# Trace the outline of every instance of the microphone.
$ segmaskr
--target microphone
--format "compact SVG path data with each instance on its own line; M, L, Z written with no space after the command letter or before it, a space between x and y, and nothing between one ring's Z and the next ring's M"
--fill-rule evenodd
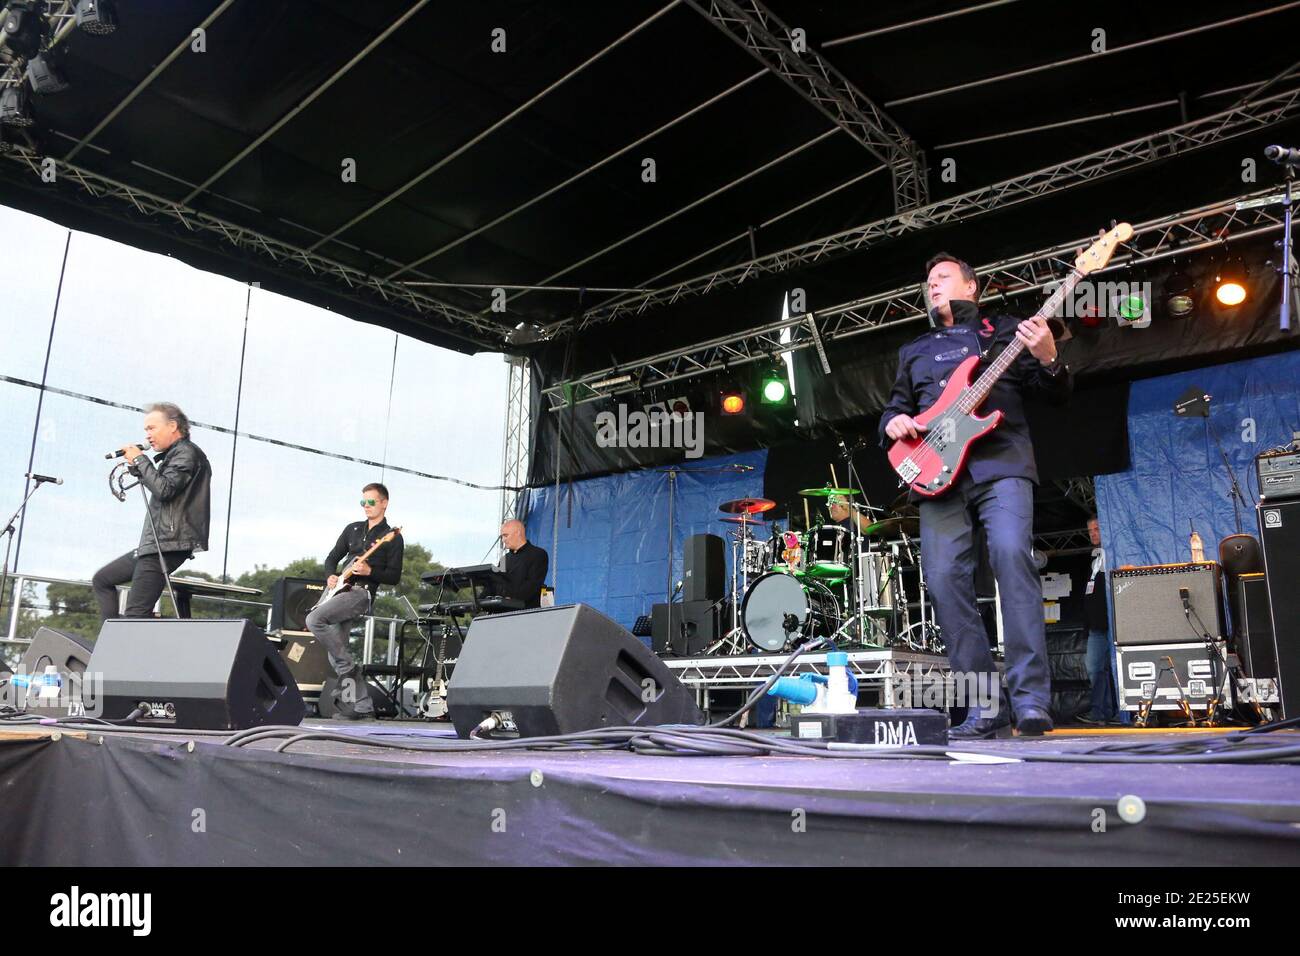
M115 458L124 457L125 453L125 448L120 448L112 452L105 454L105 459L110 460ZM134 447L141 447L142 449L149 448L147 438L144 443Z
M1300 165L1300 149L1292 148L1288 148L1278 145L1270 145L1265 148L1264 153L1265 157L1270 160L1275 162L1287 165Z
M746 472L753 471L755 466L732 463L728 466L732 471Z
M58 485L63 485L63 479L33 473L29 473L24 476L38 483L52 483Z
M1179 587L1179 595L1181 599L1183 608L1186 614L1190 614L1191 609L1190 604L1190 595L1188 587Z

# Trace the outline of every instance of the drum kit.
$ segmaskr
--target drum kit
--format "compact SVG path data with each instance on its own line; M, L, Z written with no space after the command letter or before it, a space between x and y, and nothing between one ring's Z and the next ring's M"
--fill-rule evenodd
M790 512L778 519L775 500L749 497L721 503L722 522L731 525L731 629L705 653L744 654L755 650L777 654L817 637L830 637L841 647L897 647L920 651L943 652L927 595L919 559L919 519L915 508L902 497L886 510L858 503L859 489L828 486L801 490L805 531L796 530ZM820 521L814 523L810 502L815 502Z

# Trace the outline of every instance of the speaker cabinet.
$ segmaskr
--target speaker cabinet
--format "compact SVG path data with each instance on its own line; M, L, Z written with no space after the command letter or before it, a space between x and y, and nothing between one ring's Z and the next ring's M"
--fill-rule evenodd
M79 635L42 626L34 634L20 665L20 672L29 675L44 673L46 667L52 664L57 668L61 681L61 699L39 706L31 693L24 694L26 713L46 716L68 716L68 704L79 699L82 679L92 655L92 641Z
M721 604L715 601L691 601L671 604L662 603L653 605L651 619L652 646L655 653L682 656L698 655L721 637L722 620L726 612Z
M1239 625L1236 632L1237 650L1246 675L1253 678L1277 678L1277 663L1266 578L1263 573L1240 575L1237 580L1237 606L1240 610Z
M326 582L318 579L283 577L275 582L271 590L272 605L269 630L274 633L282 631L307 631L306 617L322 595Z
M648 648L618 624L588 606L578 604L484 616L473 620L448 687L449 714L459 736L466 737L486 718L495 713L503 720L502 731L524 737L561 734L603 727L678 723L699 724L705 721L690 692Z
M104 622L87 669L93 676L86 689L86 715L122 721L143 704L144 714L136 719L135 725L220 730L235 730L270 724L298 725L306 712L303 699L286 665L258 627L246 620L121 619ZM91 688L94 680L99 680L98 714L92 713Z
M1155 644L1204 640L1200 622L1216 641L1226 636L1219 564L1212 562L1202 562L1117 569L1111 573L1111 591L1115 625L1116 646ZM1182 588L1188 589L1190 606L1194 612L1189 626L1180 595Z
M1273 635L1282 718L1300 717L1300 499L1262 503L1258 511Z
M725 564L723 539L717 535L707 534L697 534L686 539L683 557L683 602L706 601L719 601L725 594Z

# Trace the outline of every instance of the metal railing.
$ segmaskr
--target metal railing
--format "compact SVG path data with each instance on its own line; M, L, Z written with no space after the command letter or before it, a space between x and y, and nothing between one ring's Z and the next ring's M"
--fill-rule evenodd
M32 574L15 574L10 576L8 593L3 596L8 619L6 631L0 639L0 647L8 645L28 646L32 638L18 635L23 610L51 611L48 603L24 601L23 593L28 583L44 585L54 584L83 587L89 592L93 586L90 581ZM398 631L404 619L388 617L365 616L359 634L354 629L353 640L360 638L362 646L362 659L366 664L377 663L374 658L376 638L385 642L384 663L396 665L398 650ZM192 603L206 602L211 605L253 607L264 609L263 627L268 630L270 625L271 603L212 595L194 594L191 598ZM130 585L120 585L119 592L127 590ZM387 625L387 636L383 635L380 628Z

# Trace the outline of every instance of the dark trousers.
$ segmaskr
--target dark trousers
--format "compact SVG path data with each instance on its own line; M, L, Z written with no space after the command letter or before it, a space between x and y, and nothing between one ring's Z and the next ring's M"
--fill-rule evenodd
M978 484L966 478L941 498L920 503L923 569L952 670L960 675L983 674L989 688L999 684L986 630L976 604L973 523L976 516L986 531L989 561L998 585L1004 629L1006 681L1013 710L1020 714L1027 706L1050 712L1050 679L1046 649L1041 582L1032 555L1033 484L1026 478L1006 478Z
M135 551L127 553L103 566L93 576L92 583L102 620L124 616L118 612L118 585L131 582L125 610L125 617L151 617L154 605L167 587L157 553L136 556ZM169 575L191 556L190 552L164 552L163 556ZM190 618L189 594L176 593L177 611L181 617Z

